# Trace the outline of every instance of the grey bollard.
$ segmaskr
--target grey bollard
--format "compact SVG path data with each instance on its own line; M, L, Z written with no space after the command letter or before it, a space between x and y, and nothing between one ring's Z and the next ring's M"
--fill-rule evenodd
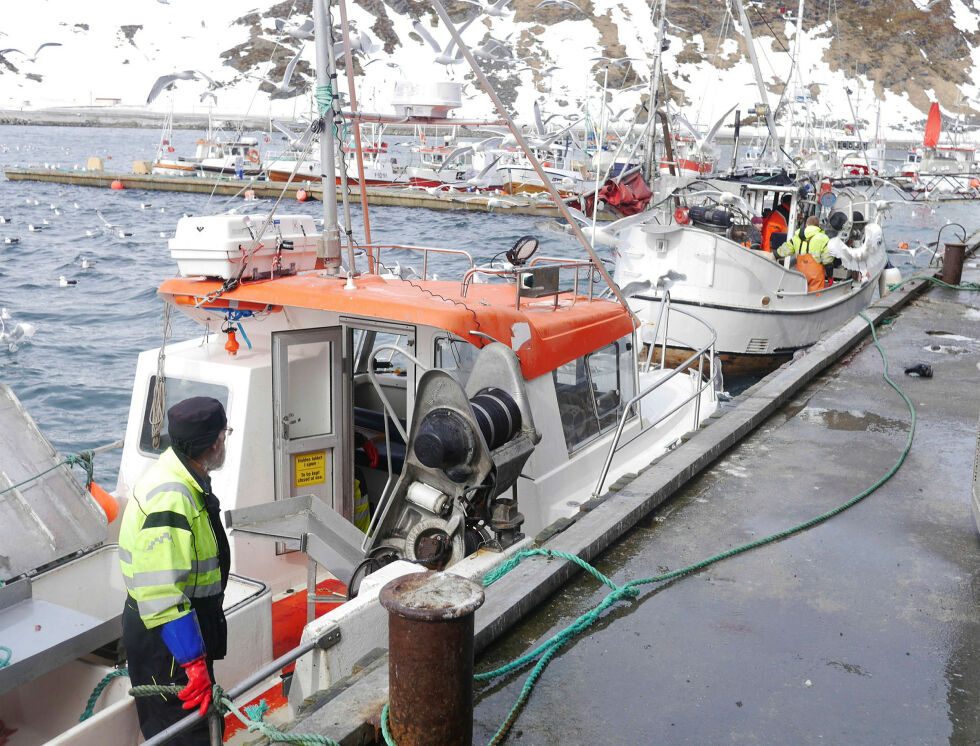
M484 594L481 588L468 579L448 573L431 571L407 575L390 581L381 589L379 601L389 612L389 729L398 746L471 746L473 725L474 612L484 602Z

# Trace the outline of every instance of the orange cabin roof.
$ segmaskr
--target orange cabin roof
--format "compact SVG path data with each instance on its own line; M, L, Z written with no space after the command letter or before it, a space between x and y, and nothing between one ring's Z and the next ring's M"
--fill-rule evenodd
M345 278L326 277L317 272L248 283L223 294L207 308L224 308L230 300L242 304L257 304L256 308L268 306L306 308L444 329L481 347L487 340L469 333L476 330L510 346L518 355L524 376L530 380L629 334L633 328L633 321L626 310L615 302L562 294L555 310L553 296L536 299L522 298L520 310L515 307L516 290L513 284L470 284L466 298L460 296L460 282L387 280L375 275L364 275L355 279L356 290L344 290ZM183 278L165 280L157 291L178 306L192 306L209 293L220 289L220 281Z

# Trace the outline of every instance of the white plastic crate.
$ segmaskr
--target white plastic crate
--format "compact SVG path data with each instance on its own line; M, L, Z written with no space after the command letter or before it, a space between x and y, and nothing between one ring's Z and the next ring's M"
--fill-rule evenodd
M274 267L278 253L280 264L275 273L286 274L315 268L317 235L312 217L301 215L277 215L264 232L257 250L255 240L265 220L265 215L184 216L178 223L174 237L169 242L170 256L177 261L179 273L184 276L201 276L225 279L238 278L243 261L248 260L242 279L267 278Z

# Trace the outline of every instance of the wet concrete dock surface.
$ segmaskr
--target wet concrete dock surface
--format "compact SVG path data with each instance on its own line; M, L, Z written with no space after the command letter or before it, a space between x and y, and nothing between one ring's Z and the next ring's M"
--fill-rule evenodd
M761 743L980 744L980 541L969 504L980 400L980 293L933 288L878 331L892 377L911 399L918 415L914 444L903 466L892 479L853 508L803 533L719 563L698 573L660 586L646 586L638 601L622 602L551 661L514 726L510 744ZM906 403L883 381L881 357L869 341L801 392L793 402L645 520L596 563L617 584L678 568L795 525L842 504L883 477L897 461L908 437L910 417ZM547 639L605 598L609 588L582 574L477 660L477 672L502 665ZM478 685L473 736L476 743L488 742L516 700L529 668L489 685ZM923 361L933 366L932 379L906 377L904 368ZM977 259L969 259L962 279L980 281Z

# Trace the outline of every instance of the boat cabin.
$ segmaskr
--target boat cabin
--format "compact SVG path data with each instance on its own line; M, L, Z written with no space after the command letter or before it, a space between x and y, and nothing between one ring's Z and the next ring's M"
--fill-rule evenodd
M639 376L632 316L620 304L591 296L593 268L589 262L546 261L505 271L476 269L465 252L453 252L468 268L461 281L405 280L393 275L365 274L350 280L305 268L306 255L276 276L275 259L261 259L270 270L225 291L222 278L178 277L164 282L158 291L165 301L203 326L206 336L143 353L139 359L117 493L127 497L135 481L168 444L165 432L154 431L150 416L191 395L209 395L224 402L232 431L224 467L213 475L215 493L232 512L233 568L284 588L305 568L306 529L284 528L276 507L317 517L322 539L321 564L347 582L367 552L395 545L401 558L456 560L482 546L504 547L574 513L591 495L617 427L624 419L623 444L609 477L643 465L693 424L690 406L704 382L676 375L658 391L676 404L665 418L641 418L639 409L626 406L654 373ZM176 256L180 242L212 218L188 218L171 243ZM311 219L282 217L279 224L299 233ZM413 252L431 266L440 252L422 249ZM187 275L206 266L185 258Z

